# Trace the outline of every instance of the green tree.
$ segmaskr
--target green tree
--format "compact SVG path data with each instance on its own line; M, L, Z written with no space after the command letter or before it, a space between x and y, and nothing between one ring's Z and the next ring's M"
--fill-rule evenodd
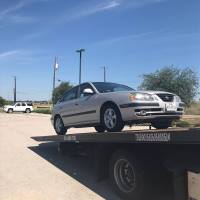
M177 94L186 104L188 106L191 104L195 97L198 93L199 81L197 73L190 68L179 69L172 66L168 66L170 67L165 67L153 73L143 75L143 81L140 86L139 88L141 89L148 90L161 90L166 91Z
M54 104L61 98L64 93L65 92L73 87L73 85L72 85L68 82L61 82L59 86L54 89L52 97L52 100Z
M6 100L0 96L0 107L4 106L6 104Z

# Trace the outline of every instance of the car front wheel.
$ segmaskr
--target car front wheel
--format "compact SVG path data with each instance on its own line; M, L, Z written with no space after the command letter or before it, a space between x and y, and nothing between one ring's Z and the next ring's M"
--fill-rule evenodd
M105 132L105 128L102 126L96 126L94 127L97 132L102 132L100 133Z
M103 127L109 132L114 132L121 131L124 127L124 123L122 119L121 114L119 110L115 105L111 104L106 106L105 106L102 111L101 116L101 122Z
M60 116L56 116L58 117L55 117L54 124L54 128L57 134L60 135L65 135L67 131L66 127L65 127L61 117Z
M13 109L9 108L11 109L7 109L9 110L6 112L11 113L13 112Z
M166 129L170 127L171 125L172 127L172 121L155 121L157 122L152 122L152 126L157 129Z

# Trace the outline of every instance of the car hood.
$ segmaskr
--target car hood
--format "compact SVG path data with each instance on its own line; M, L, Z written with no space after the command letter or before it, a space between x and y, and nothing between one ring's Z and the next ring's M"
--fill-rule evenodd
M10 107L14 107L11 105L5 105L4 108Z
M174 94L169 92L161 91L156 91L142 90L135 90L131 91L121 91L113 92L103 93L101 94L106 94L110 93L115 94L119 93L123 94L138 93L142 93L154 95L155 94L161 94L159 93L165 94L169 94L176 95Z
M165 94L169 94L176 95L174 94L169 92L163 91L151 91L147 90L143 90L141 91L134 91L137 92L145 93L152 94L161 94L159 93Z

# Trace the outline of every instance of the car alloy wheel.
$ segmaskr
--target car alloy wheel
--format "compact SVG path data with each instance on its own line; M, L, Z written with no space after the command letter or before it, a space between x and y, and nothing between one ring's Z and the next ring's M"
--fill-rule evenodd
M25 109L27 110L24 112L29 113L32 111L30 109Z
M117 115L114 109L112 108L107 108L104 113L104 122L107 128L112 129L116 126L117 120Z
M60 135L65 135L67 131L67 129L64 125L61 117L59 116L58 115L55 119L54 124L54 128L57 134Z
M62 121L60 117L59 116L56 120L55 125L56 131L59 133L61 131L62 127Z

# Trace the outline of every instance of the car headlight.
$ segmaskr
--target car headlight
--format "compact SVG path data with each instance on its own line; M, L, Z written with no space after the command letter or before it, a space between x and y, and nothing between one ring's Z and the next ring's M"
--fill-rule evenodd
M135 101L139 100L140 101L154 101L154 97L153 99L152 95L145 93L130 93L129 97L130 101L134 102Z
M182 102L181 98L179 96L175 96L176 103L177 102Z

